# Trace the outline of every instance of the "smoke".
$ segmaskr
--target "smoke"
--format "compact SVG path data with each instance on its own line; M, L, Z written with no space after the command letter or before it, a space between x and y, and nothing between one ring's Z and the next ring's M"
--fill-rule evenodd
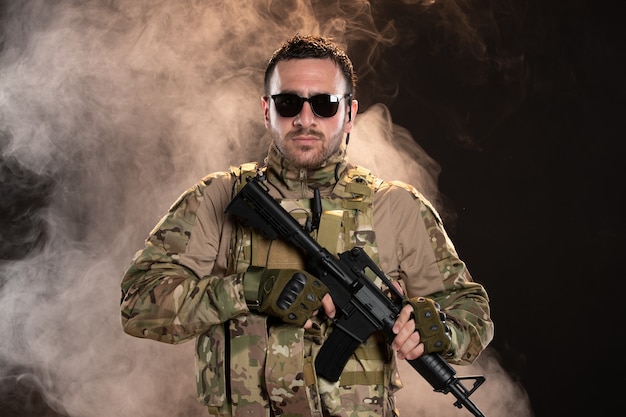
M176 197L208 172L227 169L229 165L260 158L267 148L260 104L264 65L271 52L295 32L330 34L357 56L368 86L376 76L374 67L381 50L395 44L402 36L389 21L378 30L369 1L217 1L26 0L0 5L3 29L0 40L0 290L0 349L0 408L5 416L205 416L206 412L195 400L193 343L172 346L125 336L119 322L119 282L134 252L141 247L148 232ZM403 179L420 187L435 203L439 199L436 182L440 166L419 147L406 129L393 124L385 104L375 104L358 116L349 149L350 158L388 178ZM516 390L493 358L486 354L478 361L476 373L487 373L489 388L482 388L483 411L498 410L494 415L528 416L526 409L517 412L489 402L486 392L525 401L523 390ZM422 402L407 409L423 409L439 396L450 402L451 398L420 388ZM429 2L406 1L406 5L416 14L425 10ZM406 391L414 401L414 376L405 371ZM380 87L383 93L394 92L393 81L386 80ZM454 408L447 403L441 412L449 416Z

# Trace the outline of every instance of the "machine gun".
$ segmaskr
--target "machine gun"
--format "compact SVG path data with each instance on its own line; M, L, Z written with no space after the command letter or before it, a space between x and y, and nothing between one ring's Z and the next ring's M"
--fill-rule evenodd
M246 178L247 182L228 205L225 211L246 219L245 225L261 230L269 239L282 238L300 249L306 256L306 270L324 283L328 288L337 312L334 322L334 328L318 353L315 363L317 373L330 381L337 381L351 353L374 332L381 331L390 345L395 335L392 328L404 304L404 297L364 251L357 247L335 256L316 242L292 216L275 200L270 196L262 175ZM482 376L455 377L456 371L437 353L428 353L408 362L437 392L453 394L457 401L453 404L458 408L466 407L475 417L486 417L468 398L486 379ZM367 269L379 277L388 286L391 296L387 295L366 276ZM470 390L462 384L463 379L475 380Z

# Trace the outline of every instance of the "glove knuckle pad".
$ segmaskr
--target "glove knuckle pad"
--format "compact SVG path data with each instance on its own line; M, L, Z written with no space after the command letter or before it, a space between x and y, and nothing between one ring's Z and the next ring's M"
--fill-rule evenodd
M288 269L275 272L276 277L270 289L264 286L264 293L259 297L262 299L260 311L279 318L285 322L298 325L302 325L312 316L314 311L320 308L321 304L321 299L328 290L325 285L314 277L303 271L291 270Z
M441 313L439 304L430 299L423 297L418 297L408 300L414 309L414 313L416 330L420 333L422 342L424 343L426 353L448 351L451 341L449 328L445 322L446 315L442 312Z

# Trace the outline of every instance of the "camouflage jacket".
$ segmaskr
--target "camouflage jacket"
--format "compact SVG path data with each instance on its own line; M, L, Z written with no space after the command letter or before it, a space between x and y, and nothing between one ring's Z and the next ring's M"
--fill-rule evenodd
M131 335L176 344L196 337L199 398L214 415L269 415L271 405L274 414L313 415L394 415L393 392L401 386L395 373L394 357L374 339L367 342L375 348L365 349L353 363L346 366L346 377L334 384L315 377L311 362L329 324L320 319L311 333L285 325L269 326L266 318L249 310L243 293L242 276L248 260L237 266L237 246L249 240L246 234L224 210L236 192L237 178L232 172L219 172L208 176L181 195L148 237L145 248L136 254L122 281L121 317L124 331ZM419 192L406 183L375 180L369 208L373 215L372 228L356 237L339 239L340 244L357 244L366 247L388 277L401 281L409 297L428 296L441 305L452 331L452 349L447 359L451 363L464 364L473 362L494 336L487 295L482 285L473 281L465 265L459 258L444 229L438 214ZM298 204L311 198L313 188L320 188L323 198L330 200L352 168L345 159L343 150L323 169L312 171L291 169L273 146L266 161L269 191L277 199ZM298 402L289 412L289 401L299 393L308 399L308 412L299 413ZM290 358L302 358L291 377L285 377ZM374 379L350 377L361 372L365 375L375 375L380 370L382 378ZM282 267L298 266L297 260ZM268 334L268 326L277 330ZM380 355L372 355L378 348Z

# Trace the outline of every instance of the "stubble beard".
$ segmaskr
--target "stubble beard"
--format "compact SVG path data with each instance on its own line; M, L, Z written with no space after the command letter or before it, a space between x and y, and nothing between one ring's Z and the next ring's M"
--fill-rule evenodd
M309 131L305 129L288 133L285 138L281 139L275 131L272 131L273 139L278 148L287 160L297 168L304 169L312 169L319 168L325 165L329 158L338 151L343 136L343 132L339 132L333 135L329 141L325 140L324 135L316 131ZM307 134L317 136L320 140L321 147L305 145L285 146L286 143L293 145L292 138L302 134Z

